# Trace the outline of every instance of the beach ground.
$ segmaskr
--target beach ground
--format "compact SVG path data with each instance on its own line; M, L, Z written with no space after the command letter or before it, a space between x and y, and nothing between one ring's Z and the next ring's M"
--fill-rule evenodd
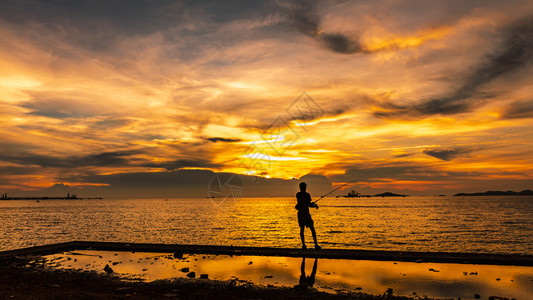
M270 287L254 285L246 282L232 281L218 281L206 279L200 279L178 278L170 280L161 280L150 282L135 282L122 280L112 274L103 275L95 272L89 272L77 270L55 270L45 267L39 263L39 257L24 256L0 260L0 299L410 299L406 297L399 297L388 295L370 295L362 293L345 293L331 294L307 288L281 287Z

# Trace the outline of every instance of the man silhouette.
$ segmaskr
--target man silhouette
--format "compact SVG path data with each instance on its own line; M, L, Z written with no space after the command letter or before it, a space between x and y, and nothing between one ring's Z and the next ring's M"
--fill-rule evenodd
M300 235L302 243L302 248L306 250L304 231L305 227L309 227L312 233L313 238L315 246L315 249L321 249L317 242L316 234L313 221L309 211L309 207L314 207L318 209L318 204L311 202L311 198L310 194L306 192L307 185L304 181L299 184L300 190L296 195L297 201L296 209L298 210L298 221L300 228Z

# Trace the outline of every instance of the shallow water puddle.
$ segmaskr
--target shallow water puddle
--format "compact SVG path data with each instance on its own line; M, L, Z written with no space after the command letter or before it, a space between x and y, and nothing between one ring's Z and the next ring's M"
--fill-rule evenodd
M106 273L104 269L106 265L115 273L126 279L137 279L148 281L193 276L219 280L239 279L262 285L306 287L311 286L323 291L332 292L339 290L359 291L371 294L385 294L391 288L394 295L446 298L474 299L476 294L482 299L496 296L519 299L531 299L533 295L533 267L456 264L399 262L280 257L185 254L181 258L167 253L146 253L99 251L84 250L68 252L45 256L47 266L58 269L76 269Z

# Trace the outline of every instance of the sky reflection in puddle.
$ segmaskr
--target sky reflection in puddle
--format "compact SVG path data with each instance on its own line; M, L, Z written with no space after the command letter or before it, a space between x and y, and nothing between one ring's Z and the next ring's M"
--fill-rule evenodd
M47 266L59 269L70 269L93 270L104 273L104 265L109 265L114 272L125 278L149 281L182 277L194 271L197 278L202 274L208 274L208 279L229 280L233 277L263 285L286 286L300 286L311 285L319 290L330 292L337 290L360 291L372 294L384 294L390 287L395 295L428 297L473 299L476 293L483 299L493 296L521 299L531 299L533 295L533 267L459 264L425 263L325 259L281 257L212 255L194 255L186 254L180 259L175 259L171 253L139 253L83 250L62 253L45 256Z

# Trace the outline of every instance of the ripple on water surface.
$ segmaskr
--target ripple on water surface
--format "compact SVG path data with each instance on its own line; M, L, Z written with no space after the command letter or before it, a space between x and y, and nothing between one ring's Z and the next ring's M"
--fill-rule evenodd
M193 199L135 199L16 201L0 201L0 246L2 250L74 240L116 241L127 242L202 244L283 247L300 247L300 242L294 198L244 198L227 206L214 205L211 199ZM320 209L311 211L320 242L334 248L375 249L406 251L430 251L508 253L533 254L533 220L533 197L517 196L513 197L425 197L348 199L344 198L322 198ZM306 230L307 241L311 241L310 231Z

